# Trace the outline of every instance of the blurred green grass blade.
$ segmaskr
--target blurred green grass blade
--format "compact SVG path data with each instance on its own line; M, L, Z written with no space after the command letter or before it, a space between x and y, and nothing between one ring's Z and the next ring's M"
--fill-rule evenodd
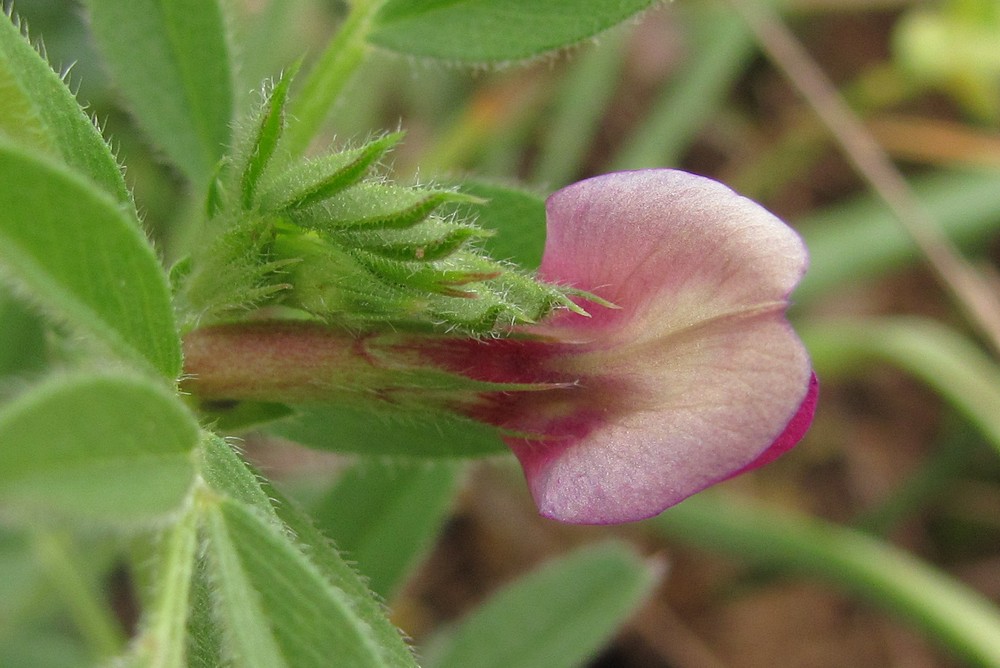
M703 492L666 511L647 523L669 538L715 552L724 553L748 563L796 571L830 581L914 623L971 665L1000 666L1000 611L988 599L896 547L858 532L810 518L788 514L741 498L727 498L715 492Z
M926 508L934 508L962 484L962 477L970 472L970 462L975 462L982 446L982 436L972 423L950 415L936 439L932 451L918 463L914 471L875 504L863 510L853 518L851 525L867 533L886 537L894 529Z
M828 377L865 369L872 358L884 360L912 374L927 384L979 428L1000 455L1000 367L970 340L948 327L930 319L900 316L850 322L818 323L798 328L812 356L815 368L820 377Z
M407 458L465 458L492 455L508 452L494 428L445 416L392 416L353 408L324 406L311 408L293 417L267 426L266 430L315 449L354 453L369 456L391 456Z
M197 188L205 185L228 144L233 116L233 78L224 17L218 0L86 0L94 36L107 62L109 69L141 126L152 140Z
M87 181L59 165L45 161L17 147L0 142L0 265L24 288L31 298L57 319L67 322L102 341L108 349L130 361L147 363L172 381L180 373L180 345L174 322L166 277L136 221L118 204Z
M0 135L17 144L58 158L66 165L91 180L117 201L131 207L131 199L121 171L109 147L88 115L81 107L62 79L51 69L46 61L28 42L10 16L0 11L0 100Z
M30 389L0 409L0 496L6 504L31 512L49 512L106 523L128 523L153 519L178 508L193 481L194 469L190 454L198 439L198 424L175 395L152 380L136 377L80 374L55 377Z
M522 577L498 592L428 648L427 668L569 668L582 665L596 654L650 593L658 581L661 569L657 564L644 563L627 545L617 542L608 542L582 548L567 556L550 561L538 570Z
M621 0L611 3L600 0L461 0L387 0L375 18L374 27L369 39L375 45L405 54L465 63L503 63L530 58L586 40L620 23L651 6L653 0Z
M367 579L369 588L382 598L389 600L417 560L430 546L446 518L457 487L459 466L451 462L439 462L414 464L386 463L376 459L364 459L346 471L329 490L312 508L312 515L320 529L334 540L339 549L353 562Z
M629 140L612 161L612 171L676 165L696 135L719 108L723 96L731 89L736 78L745 70L754 51L754 41L749 31L735 12L725 7L705 4L687 9L685 17L693 45L684 66L665 87L646 120L637 128Z
M50 666L57 668L92 665L97 660L110 658L109 652L118 652L124 640L121 626L104 594L105 578L120 556L119 546L103 532L92 532L87 536L62 528L22 523L18 527L6 526L0 530L0 601L0 666Z
M359 655L362 666L414 666L412 656L397 630L386 617L383 609L359 577L301 509L248 467L221 438L213 438L205 442L203 450L203 476L211 488L228 497L229 515L237 514L243 526L250 522L245 516L250 515L257 520L235 534L230 542L221 546L220 558L228 560L234 579L231 586L239 587L239 578L255 585L258 578L271 579L264 607L265 614L292 615L280 621L281 628L275 627L275 642L265 641L264 653L273 645L279 649L283 658L302 662L288 665L329 665L330 657L339 657L342 650L320 657L301 656L300 652L309 650L313 634L327 633L326 625L337 620L317 620L300 629L289 626L297 616L311 613L313 609L348 606L341 614L352 615L337 632L357 632L358 650L371 655ZM203 626L198 635L205 640L205 656L212 656L212 634L219 630L232 643L234 628L212 629ZM322 600L298 599L294 592L307 583ZM222 509L216 509L215 530L230 533ZM275 553L258 559L253 553L262 544L275 543ZM274 569L280 574L287 568L297 573L292 580L276 577ZM264 543L255 542L254 534L270 531L271 535L263 538ZM284 601L271 608L270 597L285 596ZM232 621L238 622L243 612L234 609ZM253 638L246 638L246 648L252 650ZM302 606L290 613L285 608L289 606ZM215 582L215 574L208 574L208 582ZM247 544L235 545L236 540L249 540ZM259 627L260 619L246 623ZM244 596L237 588L232 595ZM323 641L317 648L324 647L328 641ZM258 606L253 600L246 605Z
M794 295L795 302L805 303L844 285L855 284L876 275L883 274L919 258L918 251L902 227L882 204L871 196L865 196L843 204L838 204L798 221L796 225L810 250L812 265ZM1000 170L967 170L963 171L942 171L914 179L912 185L915 194L942 231L960 246L972 247L1000 229Z
M602 118L615 92L621 71L624 54L623 48L633 31L617 27L601 37L600 42L576 58L566 76L556 100L556 108L546 116L547 131L541 142L539 158L531 180L548 188L556 188L568 184L581 170L582 164L594 142Z
M330 582L285 531L264 519L248 507L232 500L222 500L207 510L206 529L213 572L210 578L215 587L216 611L223 626L230 653L240 665L268 667L325 668L334 663L345 668L376 668L380 666L416 666L412 661L402 662L388 660L373 630L356 614L351 596Z
M299 89L290 102L288 117L289 122L282 148L291 156L301 156L322 127L348 83L361 65L369 51L367 40L372 26L373 17L380 7L383 0L357 0L349 4L347 13L333 37L307 74Z
M73 545L67 532L38 526L33 528L33 545L36 562L45 572L48 580L95 659L107 661L121 652L126 642L124 631L100 588L99 578L87 577L85 559L78 558L79 545Z

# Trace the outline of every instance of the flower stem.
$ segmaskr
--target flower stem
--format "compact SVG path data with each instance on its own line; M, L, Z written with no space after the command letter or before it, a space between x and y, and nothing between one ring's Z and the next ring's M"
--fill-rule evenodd
M302 88L291 102L289 112L289 125L286 131L285 145L293 155L302 155L326 119L331 108L362 61L368 47L367 40L375 14L381 6L383 0L357 0L351 2L349 12L344 22L308 75Z
M1000 611L984 597L898 548L855 531L816 520L782 513L743 500L727 499L718 494L702 493L670 509L650 523L673 539L711 550L730 554L749 562L781 567L817 576L839 584L865 598L914 622L973 665L1000 666Z

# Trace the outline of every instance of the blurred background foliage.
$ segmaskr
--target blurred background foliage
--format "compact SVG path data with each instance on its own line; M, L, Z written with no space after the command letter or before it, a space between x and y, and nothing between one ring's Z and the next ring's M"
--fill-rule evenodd
M793 319L812 351L822 387L815 425L799 447L779 461L638 525L604 529L563 527L537 518L511 461L407 467L352 462L264 437L247 437L249 454L289 492L312 505L314 515L391 606L393 619L420 645L498 588L547 558L613 536L667 565L663 583L589 665L712 668L723 666L913 666L1000 665L1000 650L990 657L961 649L964 642L942 618L970 633L969 607L995 617L1000 594L1000 365L933 275L901 226L853 169L829 131L762 51L758 39L730 6L707 0L677 0L564 53L499 68L470 68L373 50L334 110L320 145L360 140L384 129L407 131L391 165L400 179L497 181L542 195L588 175L623 169L671 165L714 177L762 203L799 229L812 251L812 269L794 298ZM1000 8L995 0L781 0L776 8L911 185L921 205L1000 294ZM129 547L107 537L81 538L0 532L0 665L81 665L86 655L80 637L113 645L134 628L137 605L120 555ZM181 255L198 198L146 143L111 87L77 4L58 0L19 0L16 7L56 68L72 66L68 78L116 146L148 230L167 262ZM315 57L345 14L343 5L319 0L231 0L232 32L240 67L237 90L248 105L259 85L304 54ZM0 299L0 319L25 337L14 350L0 350L0 372L28 375L45 363L29 314L13 296ZM79 581L60 581L31 566L86 552ZM108 610L89 610L83 588L105 592ZM938 619L928 619L923 608L938 608Z

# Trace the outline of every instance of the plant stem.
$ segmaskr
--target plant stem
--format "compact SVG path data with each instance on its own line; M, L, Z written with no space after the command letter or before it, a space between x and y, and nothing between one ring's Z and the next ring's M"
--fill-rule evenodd
M890 208L924 255L941 282L965 311L971 323L977 327L996 352L1000 354L1000 303L991 285L962 257L919 201L879 144L840 96L834 86L774 11L758 0L730 0L730 4L744 19L769 57L799 91L841 146L845 155L859 173Z
M384 0L356 0L351 3L347 17L307 77L302 88L289 104L289 122L285 138L285 145L294 156L302 155L323 124L342 91L362 61L368 48L367 39L375 15Z
M145 614L148 625L140 637L136 647L137 654L148 668L179 668L185 664L188 616L191 604L191 588L197 554L197 531L198 513L193 503L176 523L164 532L160 549L162 563L156 583L158 590L155 594L153 605Z
M77 566L68 549L66 537L48 529L36 528L32 533L35 552L50 581L66 603L72 619L93 654L103 661L121 652L125 642L124 633L108 607L99 599L86 577Z
M1000 667L1000 611L984 597L898 548L855 531L816 520L775 511L742 499L726 498L716 493L702 493L670 509L650 523L671 538L717 552L727 553L751 563L785 568L813 575L839 584L863 597L916 623L973 665Z

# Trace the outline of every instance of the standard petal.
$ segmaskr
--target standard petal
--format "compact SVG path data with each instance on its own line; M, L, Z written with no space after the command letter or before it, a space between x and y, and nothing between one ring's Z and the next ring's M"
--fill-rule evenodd
M522 463L530 489L542 515L567 522L602 525L648 518L702 489L748 467L770 449L796 419L797 437L805 430L800 415L810 390L811 366L803 346L785 320L781 309L716 318L672 335L647 350L645 363L616 364L617 351L592 352L585 365L605 369L605 378L616 391L610 392L595 384L582 387L577 405L607 405L606 414L573 423L579 428L567 438L539 439L505 438Z
M553 194L547 202L547 240L540 274L543 279L590 291L622 308L613 309L587 304L593 317L587 322L568 312L552 320L552 326L575 339L602 338L606 344L621 340L639 341L659 338L664 331L675 331L719 315L782 303L805 272L807 253L797 234L759 205L710 179L674 170L643 170L610 174L576 183Z

